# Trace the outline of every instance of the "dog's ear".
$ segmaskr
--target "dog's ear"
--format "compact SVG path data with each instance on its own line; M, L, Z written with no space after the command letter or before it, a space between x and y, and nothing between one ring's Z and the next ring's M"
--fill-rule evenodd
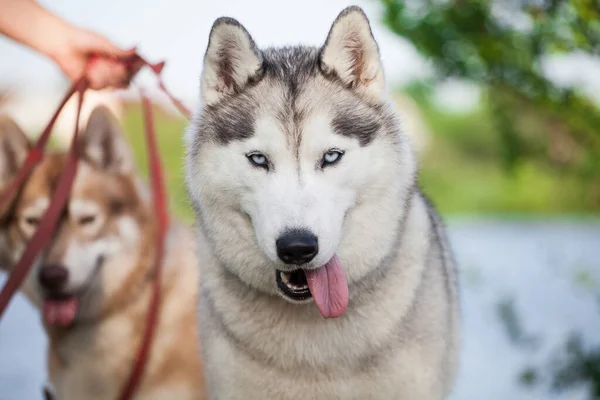
M378 46L373 36L368 18L360 7L352 6L343 10L338 16L332 25L325 43L321 49L320 58L320 66L325 74L332 74L338 77L344 85L361 93L376 98L380 98L384 95L385 86L383 70Z
M28 152L30 148L30 144L25 134L17 124L12 119L5 117L0 117L0 193L4 188L15 176L23 165L27 157Z
M255 79L261 74L263 58L251 36L241 24L232 18L220 17L214 23L210 33L208 46L204 58L204 65L201 80L202 101L206 105L211 105L232 94L237 93L245 87L251 80Z
M80 150L82 154L87 160L100 167L109 171L126 174L134 172L134 158L130 147L116 117L104 106L99 106L94 109L89 118L86 129L82 133L80 140Z
M16 176L24 164L31 146L25 134L17 124L12 119L5 117L0 117L0 193L4 193L8 186ZM0 224L4 223L6 217L10 211L18 191L11 193L8 202L4 206L0 205Z

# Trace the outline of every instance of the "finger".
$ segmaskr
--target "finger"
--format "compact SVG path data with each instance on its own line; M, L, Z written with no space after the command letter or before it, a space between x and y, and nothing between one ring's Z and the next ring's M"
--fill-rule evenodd
M115 58L120 58L130 56L136 52L136 47L128 49L122 49L103 36L90 32L88 38L81 42L84 47L85 52L90 53L96 53L105 56Z
M64 73L68 76L70 80L74 81L79 78L81 77L85 70L85 64L76 62L71 62L73 63L65 64L60 64L60 67Z

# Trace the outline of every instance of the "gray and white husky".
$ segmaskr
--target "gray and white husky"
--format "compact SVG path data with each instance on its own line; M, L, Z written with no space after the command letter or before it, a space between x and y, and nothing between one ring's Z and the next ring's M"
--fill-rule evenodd
M417 186L417 164L411 146L387 97L379 50L363 10L350 6L337 17L322 48L292 47L260 50L244 27L231 18L218 18L211 31L201 79L201 105L188 129L187 186L197 217L201 275L201 337L210 400L319 399L355 399L416 400L443 399L450 392L456 371L459 343L459 313L456 272L440 220Z

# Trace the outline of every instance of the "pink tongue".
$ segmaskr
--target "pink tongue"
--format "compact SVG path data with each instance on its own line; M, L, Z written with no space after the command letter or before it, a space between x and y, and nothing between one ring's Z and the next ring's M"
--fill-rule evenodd
M47 324L62 327L68 327L73 321L77 312L78 302L76 297L72 296L64 299L45 299L43 306L43 316Z
M331 260L322 267L315 270L305 270L307 280L310 291L320 312L324 318L336 318L341 316L347 308L348 304L348 286L346 280L346 276L338 256L334 255Z

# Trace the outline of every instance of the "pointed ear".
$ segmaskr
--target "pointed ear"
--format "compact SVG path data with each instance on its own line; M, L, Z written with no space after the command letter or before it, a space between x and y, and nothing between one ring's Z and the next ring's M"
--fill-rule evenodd
M373 36L368 18L360 7L352 6L343 10L338 16L331 27L326 41L321 50L320 68L327 74L335 74L347 87L358 91L368 96L381 98L385 89L383 70L378 46Z
M239 92L250 81L261 75L263 58L250 35L242 25L234 19L226 17L221 17L215 21L211 30L207 49L204 59L204 65L201 80L201 91L204 104L209 105L216 103L226 96Z
M0 191L11 181L25 162L30 146L29 142L25 134L17 124L12 119L5 117L0 117Z
M132 152L118 121L114 115L105 106L99 106L94 109L88 120L87 126L80 138L80 149L84 157L94 164L109 171L126 174L134 172L134 160Z

